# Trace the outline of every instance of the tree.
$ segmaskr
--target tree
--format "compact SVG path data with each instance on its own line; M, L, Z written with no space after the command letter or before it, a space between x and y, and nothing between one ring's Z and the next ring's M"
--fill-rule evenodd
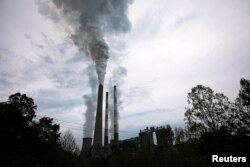
M25 95L27 94L20 94L19 92L15 94L9 96L9 98L7 102L7 104L11 104L15 106L20 110L22 114L25 119L25 121L27 124L31 124L33 119L36 115L35 116L35 111L37 108L37 107L34 103L33 99L27 96Z
M0 133L1 135L0 142L1 140L0 144L6 145L6 142L14 141L18 140L23 137L24 120L22 115L18 108L15 106L10 104L4 103L0 103Z
M59 130L59 125L53 124L53 119L46 117L41 118L38 122L34 121L36 106L32 98L28 97L24 94L17 93L10 96L7 102L0 103L0 131L1 135L0 142L0 155L1 161L4 166L36 166L35 164L40 160L54 148L56 149L59 148L57 144L60 135Z
M60 139L60 142L61 146L65 151L73 153L79 154L79 150L76 143L75 139L71 131L70 130L66 130L68 131L65 131Z
M162 128L156 130L157 142L160 147L164 147L168 149L172 147L173 146L174 138L174 133L170 125L166 125L166 127L162 127Z
M243 78L240 82L241 87L239 92L239 96L236 99L232 109L230 113L230 118L228 122L231 132L234 134L242 135L242 134L246 135L250 135L250 81Z
M53 119L48 117L44 117L36 121L34 120L36 107L32 98L28 97L24 94L17 93L10 96L8 101L0 103L0 158L1 166L7 166L11 167L22 166L41 166L39 167L48 166L52 167L57 166L77 166L86 166L82 160L75 154L70 153L65 151L60 147L59 142L60 133L59 132L59 125L53 123Z
M184 129L180 127L177 128L177 126L174 130L175 142L175 144L179 144L185 142L186 140L186 133L185 129Z
M243 105L246 106L250 107L250 81L246 79L242 78L240 81L240 83L241 87L239 93L239 97L242 101Z
M231 105L228 98L224 95L220 93L218 93L214 94L214 92L211 88L203 86L204 85L197 85L196 87L192 88L190 93L188 93L188 104L192 105L191 106L186 108L185 116L185 120L188 126L188 129L192 132L198 132L199 134L203 133L207 131L215 131L219 129L223 126L226 126L226 122L228 114L227 113L228 110Z
M39 138L43 141L49 143L58 143L60 135L59 131L60 127L58 124L53 124L53 119L48 117L42 117L39 121L35 126L36 126L39 133L38 134Z

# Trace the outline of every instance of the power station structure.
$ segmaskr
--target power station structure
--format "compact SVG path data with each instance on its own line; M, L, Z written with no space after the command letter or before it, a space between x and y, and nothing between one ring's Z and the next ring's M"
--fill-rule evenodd
M108 129L108 113L109 115L108 110L108 97L109 93L107 91L106 93L106 98L105 113L105 127L104 131L105 129L104 134L104 147L108 147L109 139L109 137L108 132L109 134Z
M104 134L104 146L103 143L103 114L102 110L103 100L103 85L99 83L98 89L97 104L96 117L94 131L93 143L92 144L92 139L91 137L85 138L84 136L83 140L82 149L80 155L83 157L89 156L96 157L101 157L105 154L104 149L104 147L107 151L110 145L109 142L109 130L108 126L109 114L109 94L107 91L106 94L105 113ZM117 97L117 93L116 86L114 86L114 113L113 117L114 121L114 125L113 129L114 129L113 135L114 133L114 138L112 147L118 149L119 147L119 143L118 122L118 116Z
M118 116L117 103L117 99L116 86L114 86L114 147L117 148L119 147L119 141L118 126Z
M149 147L153 145L154 145L154 139L153 135L155 131L155 128L154 127L150 127L149 129L147 126L145 130L140 130L139 137L140 148L141 147Z
M141 148L149 148L149 149L153 148L157 145L165 149L172 145L171 132L170 134L168 126L152 127L147 127L139 132L138 137L134 137L132 138L119 141L118 111L117 92L117 88L115 85L113 88L113 102L114 106L113 115L110 117L113 118L113 140L109 140L109 129L108 124L109 126L109 92L106 92L105 97L106 98L105 102L104 129L103 128L103 114L102 110L103 102L103 86L101 83L98 87L97 106L95 122L94 133L93 137L84 137L83 140L82 149L80 155L82 157L92 157L94 158L99 157L106 158L111 154L111 150L118 150L116 149L123 150L133 152Z

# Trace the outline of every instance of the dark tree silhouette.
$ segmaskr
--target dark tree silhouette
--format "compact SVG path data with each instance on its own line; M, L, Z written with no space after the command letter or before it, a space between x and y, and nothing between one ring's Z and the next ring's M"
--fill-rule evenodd
M60 143L63 149L68 152L79 154L79 150L76 143L75 139L71 131L70 130L66 130L68 131L65 131L60 139Z
M35 111L37 108L37 107L34 103L33 99L29 97L25 94L15 93L17 94L10 95L8 100L7 103L7 104L11 104L17 107L21 112L24 118L26 123L31 123L34 117L36 117L35 112Z
M240 89L239 93L239 97L242 101L244 106L246 106L250 107L250 81L246 79L242 78L240 81L241 88Z
M175 128L174 133L170 124L162 128L156 128L157 145L151 145L148 147L138 147L132 150L124 148L117 150L113 150L110 157L106 158L89 158L80 159L74 152L76 146L73 135L67 131L60 139L59 125L53 123L53 119L48 117L44 117L36 121L34 121L36 109L33 99L19 93L10 96L8 101L0 103L0 165L12 167L21 166L29 167L34 166L44 167L87 166L138 166L149 167L153 166L170 167L176 166L181 167L208 166L211 159L211 155L216 154L226 156L234 155L235 156L249 156L250 150L249 139L250 117L250 107L249 103L250 91L250 84L249 80L241 79L241 86L238 98L232 104L224 94L215 93L211 88L200 85L195 86L188 95L188 99L189 107L186 108L185 119L187 125L184 129L180 128Z
M228 99L224 94L218 93L214 94L214 92L211 88L200 85L198 85L192 89L190 93L188 93L188 103L192 106L186 108L185 117L186 122L190 131L202 133L208 131L214 131L218 130L223 126L225 126L225 123L228 117L227 112L231 105Z
M53 119L46 117L41 118L38 122L34 121L35 115L36 106L32 98L28 97L24 94L17 93L10 96L8 101L0 103L0 131L1 135L0 140L0 160L4 166L34 166L42 161L43 157L47 155L51 152L51 150L60 149L58 142L60 136L59 129L59 125L53 123Z
M59 132L59 127L60 129L59 125L55 124L53 124L53 119L48 117L43 117L38 121L40 122L36 123L36 127L38 128L38 132L40 132L38 134L40 139L45 142L55 143L59 142L60 133Z
M230 127L233 134L244 135L250 135L250 103L249 105L250 99L250 81L245 79L241 79L240 83L241 87L240 89L238 98L236 98L234 105L231 111L230 112L230 118L228 121L229 127Z
M0 103L0 135L1 133L0 142L1 140L0 144L3 145L5 145L2 143L13 141L13 142L18 140L22 138L23 136L23 130L25 126L24 123L24 119L19 109L15 106L11 104L4 103Z

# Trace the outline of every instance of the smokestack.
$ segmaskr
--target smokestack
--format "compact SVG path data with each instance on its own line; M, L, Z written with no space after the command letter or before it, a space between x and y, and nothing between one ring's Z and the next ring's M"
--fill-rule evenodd
M101 150L102 142L102 109L103 93L103 85L101 84L99 84L98 91L97 108L96 116L95 127L94 135L93 148L96 150L100 148Z
M119 141L118 126L118 116L117 103L117 99L116 86L114 86L114 145L117 149L119 146Z
M106 101L105 116L105 125L104 140L104 146L107 147L108 147L108 142L109 138L108 135L108 92L106 92Z
M92 142L92 138L88 137L87 138L83 138L82 150L81 151L80 155L82 158L89 155L88 154L88 153L91 148Z

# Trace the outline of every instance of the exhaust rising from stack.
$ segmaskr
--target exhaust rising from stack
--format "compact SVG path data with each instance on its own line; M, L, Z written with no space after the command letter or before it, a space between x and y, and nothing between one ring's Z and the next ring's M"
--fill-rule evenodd
M117 103L117 97L116 86L114 86L114 146L118 148L119 146L119 141L118 126L118 118Z
M94 136L93 147L97 149L100 148L101 148L102 144L102 110L103 94L103 85L101 84L99 84L98 91L97 108L96 116L95 127Z
M108 139L109 141L108 132L108 92L106 92L106 101L105 116L105 125L104 140L104 147L108 147Z

